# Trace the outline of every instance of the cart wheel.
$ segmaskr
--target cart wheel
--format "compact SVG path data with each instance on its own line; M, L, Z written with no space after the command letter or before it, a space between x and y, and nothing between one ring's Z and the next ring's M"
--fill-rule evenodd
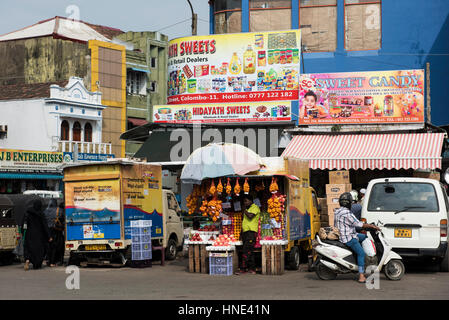
M290 270L298 270L300 265L300 255L299 248L296 246L295 246L291 248L289 255L288 261L288 266Z
M405 272L405 268L403 263L401 260L395 259L394 260L390 260L384 268L384 272L387 278L394 281L400 280L403 276Z

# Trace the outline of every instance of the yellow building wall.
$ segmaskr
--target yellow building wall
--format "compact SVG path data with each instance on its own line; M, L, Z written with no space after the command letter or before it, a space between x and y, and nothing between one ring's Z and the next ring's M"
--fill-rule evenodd
M102 104L108 106L103 111L102 140L103 142L112 144L112 153L117 157L125 157L125 141L120 140L120 134L126 131L126 50L124 46L96 40L89 40L88 46L91 51L91 91L100 91L102 94Z

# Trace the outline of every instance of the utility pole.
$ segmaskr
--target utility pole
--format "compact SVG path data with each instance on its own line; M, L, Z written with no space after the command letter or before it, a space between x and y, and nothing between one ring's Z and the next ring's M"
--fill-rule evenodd
M190 1L191 0L187 0L190 6L192 15L192 26L191 24L192 32L192 36L198 35L197 34L197 14L194 13L193 7Z
M430 64L428 61L426 64L426 75L427 93L427 115L426 113L428 123L431 123L431 107L430 88Z

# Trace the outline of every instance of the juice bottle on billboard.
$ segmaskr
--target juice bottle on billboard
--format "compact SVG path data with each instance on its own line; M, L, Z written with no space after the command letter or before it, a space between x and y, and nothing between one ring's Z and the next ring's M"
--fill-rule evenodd
M390 95L386 95L384 99L384 115L391 116L393 116L394 112L394 106L393 97Z
M252 74L255 72L256 68L256 54L252 49L251 45L249 45L243 56L244 63L243 72L246 74Z
M268 64L272 65L273 63L274 65L274 50L268 50Z
M299 49L292 49L292 63L294 64L298 64L299 62Z
M266 66L266 52L264 51L258 51L258 66Z
M236 75L240 73L241 69L241 64L236 52L234 52L229 64L229 72L232 74Z

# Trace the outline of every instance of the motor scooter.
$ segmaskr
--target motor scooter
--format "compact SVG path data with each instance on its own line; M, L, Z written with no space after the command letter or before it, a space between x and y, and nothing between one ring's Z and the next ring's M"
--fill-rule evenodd
M313 247L317 255L313 266L318 277L323 280L334 280L338 274L354 273L358 273L358 267L356 255L349 247L337 240L321 240L317 234ZM391 245L388 244L382 232L383 224L379 221L377 225L381 230L367 230L367 238L374 242L375 250L375 256L371 257L365 256L365 269L368 270L380 272L383 270L387 278L391 280L400 280L403 276L405 272L405 268L401 257L393 251ZM369 265L374 267L368 269Z

